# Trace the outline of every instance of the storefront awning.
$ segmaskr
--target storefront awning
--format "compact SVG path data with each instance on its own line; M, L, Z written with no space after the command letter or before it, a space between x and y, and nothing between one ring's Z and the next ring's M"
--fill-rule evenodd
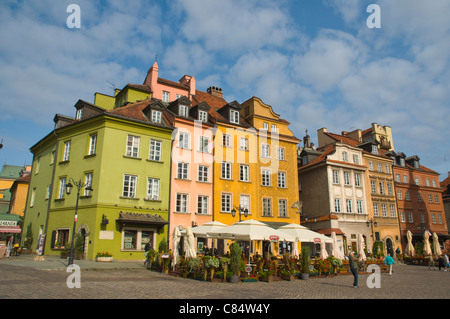
M0 233L21 233L21 230L19 226L1 226L0 229Z
M119 218L116 221L120 223L144 224L153 225L163 226L168 224L168 221L167 221L159 215L153 214L140 214L136 213L120 212Z

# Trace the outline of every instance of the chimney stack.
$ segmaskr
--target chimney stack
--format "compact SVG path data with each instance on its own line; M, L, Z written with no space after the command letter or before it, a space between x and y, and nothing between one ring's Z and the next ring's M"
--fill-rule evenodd
M222 98L223 94L223 93L222 89L218 87L210 86L207 90L207 92L214 96Z

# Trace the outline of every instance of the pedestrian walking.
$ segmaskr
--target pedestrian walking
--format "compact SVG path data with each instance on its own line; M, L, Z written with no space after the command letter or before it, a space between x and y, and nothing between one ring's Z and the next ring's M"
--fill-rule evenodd
M435 271L436 269L434 260L433 255L429 255L428 258L429 258L428 265L429 266L428 268L429 270L432 266Z
M389 275L392 275L393 267L394 263L395 263L393 258L388 254L385 259L384 262L385 264L389 266Z
M349 264L350 270L354 278L353 287L353 288L357 288L358 286L358 266L357 262L359 261L359 258L355 257L353 251L351 251L348 258L349 260Z
M151 248L151 246L150 242L147 242L144 248L146 259L144 263L145 266L149 266L149 262L148 253Z
M447 271L447 268L450 267L450 264L448 255L444 253L444 271Z

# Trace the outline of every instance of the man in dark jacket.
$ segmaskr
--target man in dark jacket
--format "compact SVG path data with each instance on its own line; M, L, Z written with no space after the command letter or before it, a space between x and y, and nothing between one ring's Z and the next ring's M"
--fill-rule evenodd
M349 266L354 278L353 287L356 288L358 287L358 266L357 262L360 260L354 256L354 252L352 250L349 255Z

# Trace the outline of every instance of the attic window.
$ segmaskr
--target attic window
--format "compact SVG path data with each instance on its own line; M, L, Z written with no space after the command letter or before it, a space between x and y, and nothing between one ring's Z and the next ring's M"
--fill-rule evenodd
M179 115L185 117L189 116L188 115L188 106L184 105L180 105L179 108Z
M208 113L204 111L199 111L199 116L198 116L200 121L205 122L207 122L208 117Z
M155 123L161 123L161 113L160 111L152 110L152 112L151 121Z
M239 124L240 120L239 122L239 112L234 110L230 110L230 122L237 124Z
M374 154L378 154L378 147L376 145L372 145L372 153Z
M401 166L405 166L405 159L404 158L400 158L400 164Z
M83 110L85 109L81 108L77 110L76 114L76 118L77 120L81 120L83 115Z
M416 160L414 160L414 168L419 168L419 162Z

